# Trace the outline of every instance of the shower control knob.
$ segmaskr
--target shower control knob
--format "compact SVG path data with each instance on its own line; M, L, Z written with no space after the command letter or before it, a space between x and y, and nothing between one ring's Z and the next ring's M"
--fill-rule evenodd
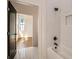
M58 46L57 42L56 44L55 42L54 45Z
M56 35L53 39L56 41L57 39Z
M57 49L57 47L54 48Z
M54 11L58 11L58 8L54 8Z

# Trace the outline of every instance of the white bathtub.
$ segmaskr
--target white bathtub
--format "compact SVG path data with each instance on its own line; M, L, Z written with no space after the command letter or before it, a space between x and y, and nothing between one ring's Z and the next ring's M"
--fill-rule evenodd
M64 59L64 58L52 50L52 48L48 48L47 51L47 53L48 59Z

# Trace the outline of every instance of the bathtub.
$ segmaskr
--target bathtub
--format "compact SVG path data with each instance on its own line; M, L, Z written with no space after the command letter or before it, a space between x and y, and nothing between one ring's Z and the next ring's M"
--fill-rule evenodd
M65 59L60 55L56 53L56 52L51 49L53 48L48 48L47 51L47 55L48 57L46 58L51 59Z

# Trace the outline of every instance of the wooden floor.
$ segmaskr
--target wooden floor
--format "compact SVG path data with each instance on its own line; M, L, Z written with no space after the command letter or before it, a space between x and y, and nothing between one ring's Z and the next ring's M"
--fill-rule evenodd
M38 47L27 46L24 42L26 41L22 39L21 40L17 42L17 52L14 59L38 59Z

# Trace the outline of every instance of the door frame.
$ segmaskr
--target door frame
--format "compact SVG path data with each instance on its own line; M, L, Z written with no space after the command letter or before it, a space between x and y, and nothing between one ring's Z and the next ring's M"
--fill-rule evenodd
M46 40L47 42L46 37L46 0L41 0L43 1L40 1L38 5L34 4L30 2L26 2L18 1L13 1L13 2L26 5L32 6L36 5L34 6L38 6L38 55L39 53L38 59L47 59L47 47L46 42L47 44Z
M10 58L10 35L11 35L10 32L10 12L11 12L15 13L15 34L12 35L15 35L15 51L14 56L11 57L12 59L14 57L16 53L16 10L13 6L10 1L7 1L8 6L7 7L7 14L8 12L7 17L7 58Z

